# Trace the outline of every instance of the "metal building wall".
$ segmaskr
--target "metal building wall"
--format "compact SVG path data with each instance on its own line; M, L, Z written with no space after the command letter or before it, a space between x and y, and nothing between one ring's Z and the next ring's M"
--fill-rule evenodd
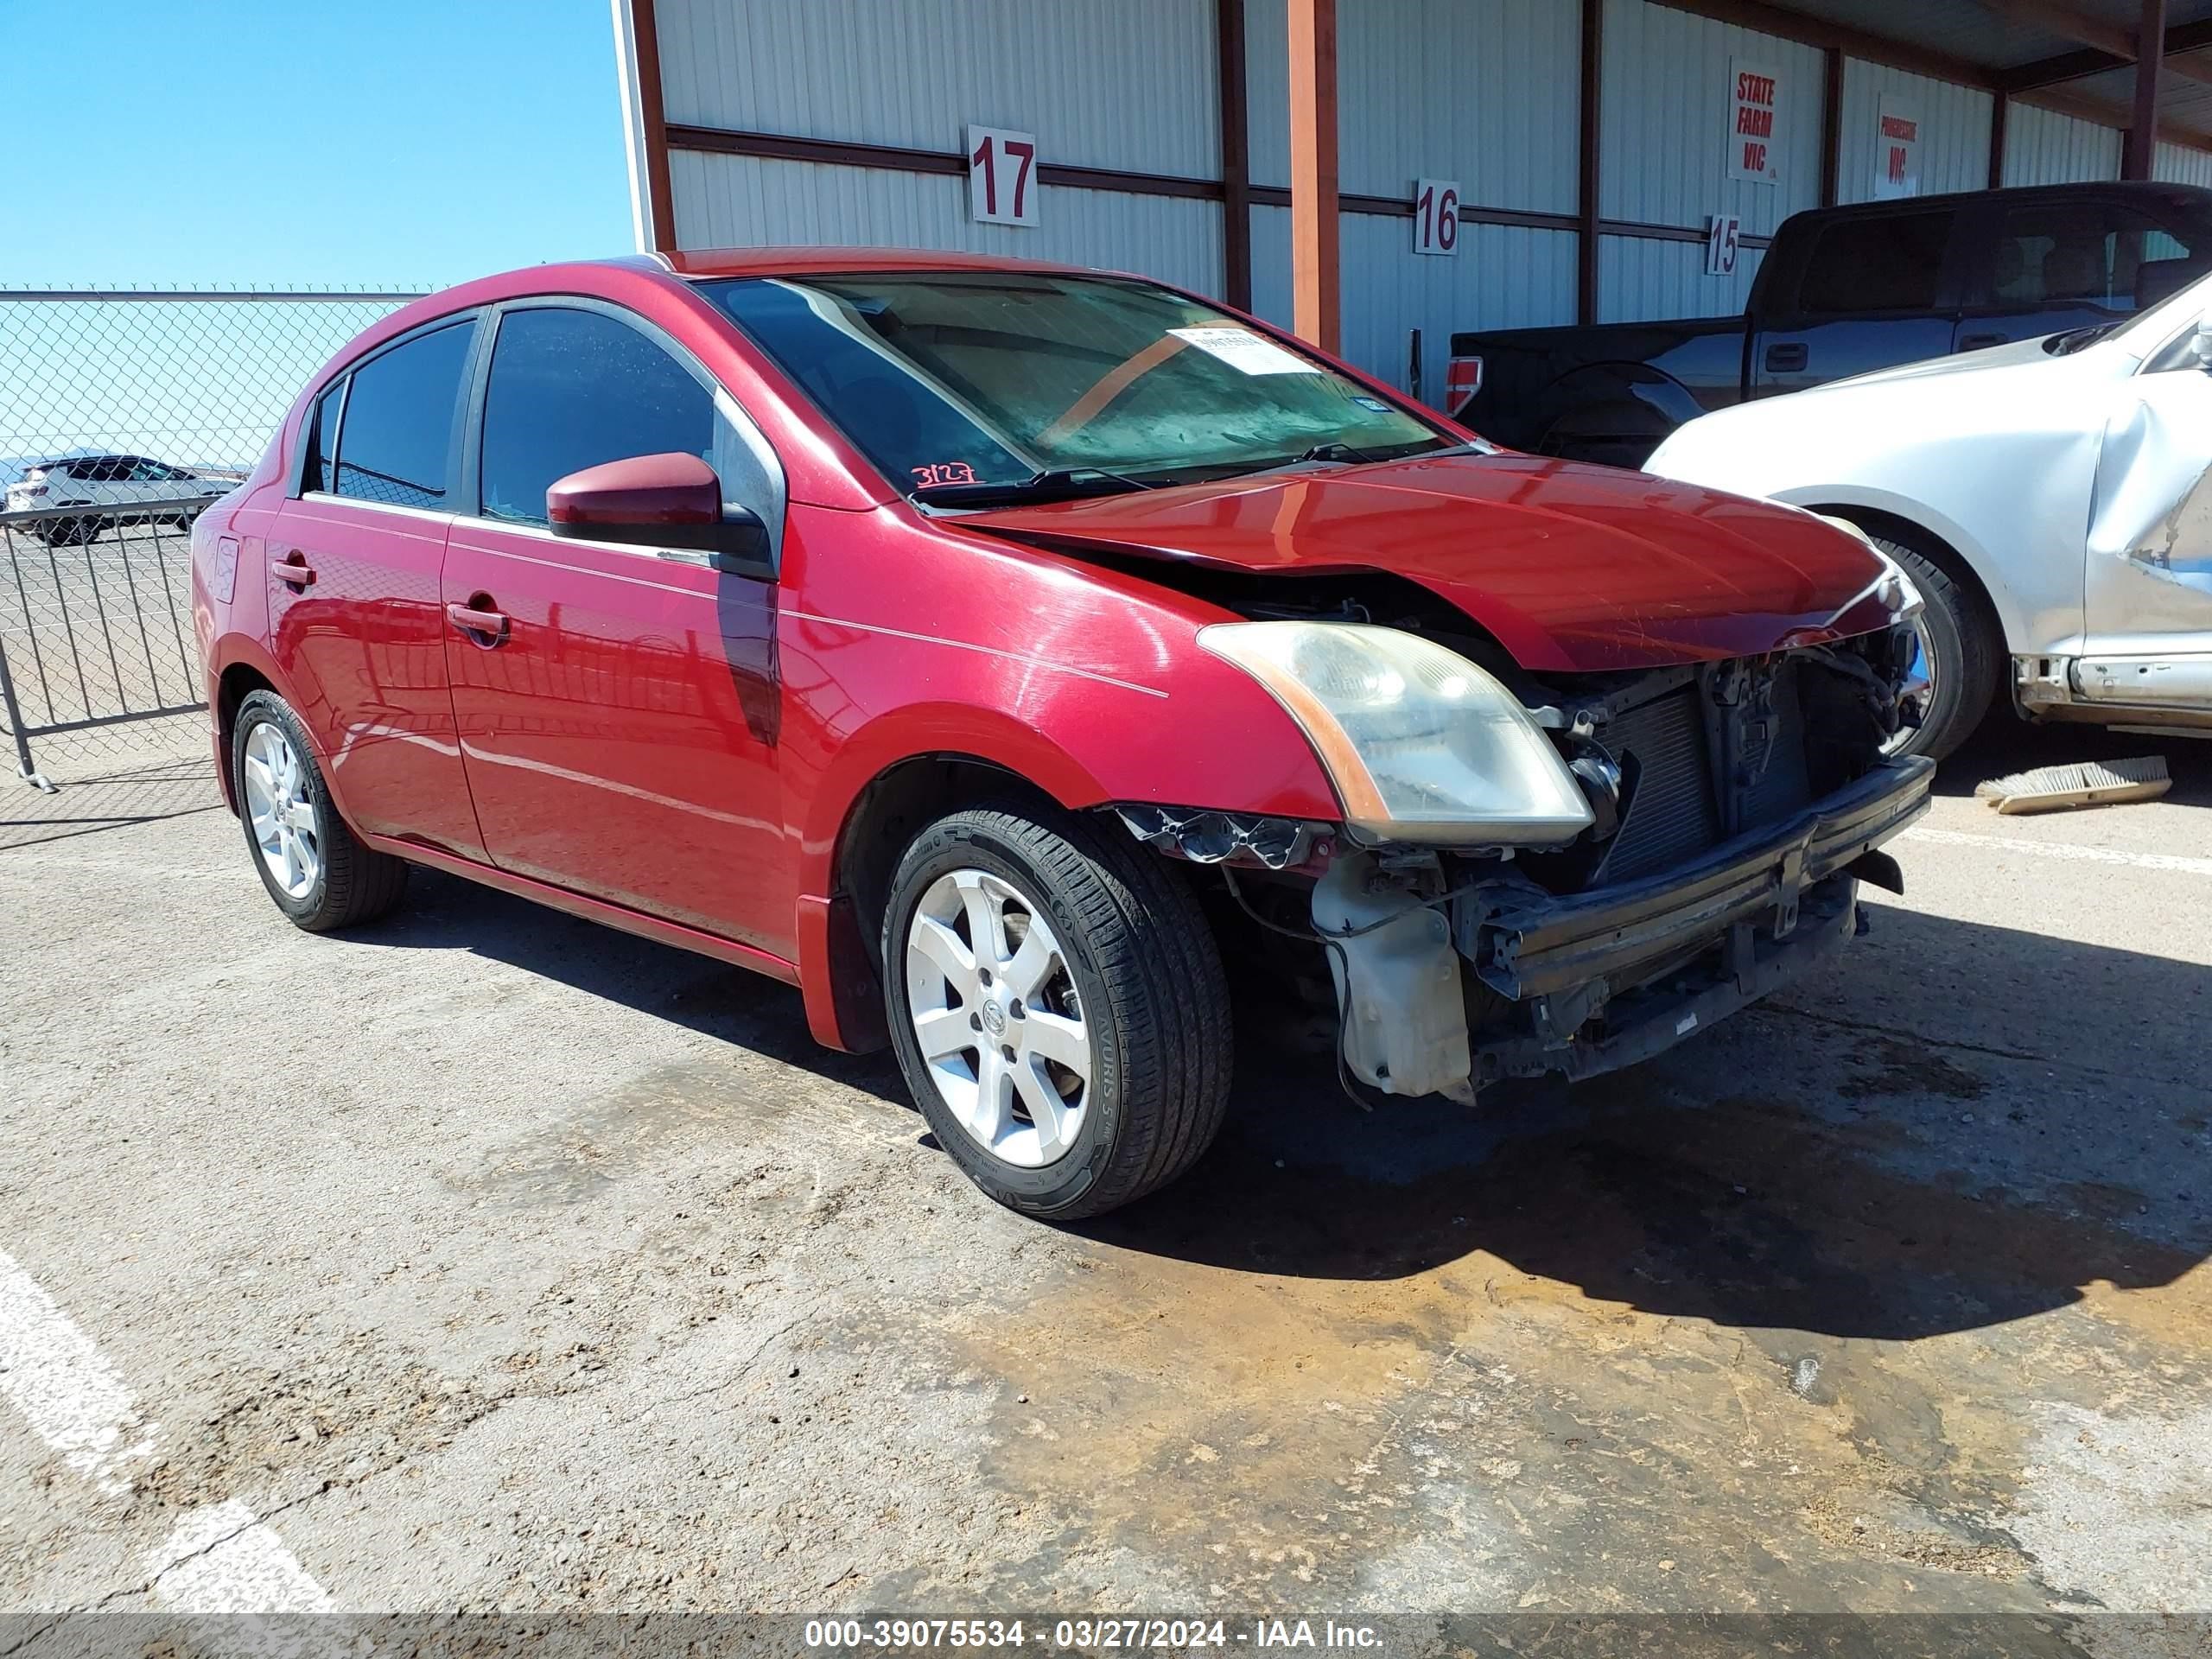
M1220 167L1213 10L1206 0L967 0L952 9L938 0L657 0L666 118L670 122L947 151L960 149L967 121L1038 133L1042 161L1217 179Z
M918 175L868 168L677 150L670 160L683 245L691 247L860 244L979 251L1139 271L1205 293L1218 293L1223 267L1220 206L1214 202L1100 190L1041 187L1039 226L1029 228L975 223L968 217L967 181L961 176Z
M2212 188L2212 152L2162 142L2156 149L2153 163L2153 177L2160 181L2192 185L2202 188Z
M1768 235L1790 213L1817 205L1820 188L1824 63L1821 50L1642 0L1606 0L1604 20L1601 213L1605 219L1701 228L1711 213L1738 214L1747 234ZM1730 180L1726 175L1732 55L1776 68L1782 75L1776 135L1782 178L1774 185Z
M1882 156L1877 131L1881 98L1885 94L1911 105L1921 122L1921 193L1928 194L1986 188L1994 100L1989 92L1849 58L1845 63L1838 181L1838 200L1846 203L1872 200Z
M2002 182L2008 187L2119 179L2123 139L2120 130L2016 101L2008 111Z
M657 0L665 115L669 123L958 154L968 122L1035 131L1043 162L1214 180L1221 170L1213 9L1209 0L966 0L950 9L941 0ZM1217 201L1039 185L1036 228L979 224L969 217L964 177L677 149L669 158L677 246L875 244L979 251L1136 270L1213 295L1224 287L1222 209Z
M1607 236L1600 238L1599 262L1599 321L1606 322L1736 315L1745 310L1762 254L1758 249L1742 249L1733 276L1707 276L1704 271L1704 244Z
M1339 187L1348 194L1408 200L1419 177L1457 179L1467 206L1572 214L1577 195L1579 13L1570 0L1360 0L1338 7ZM1439 397L1452 330L1572 321L1574 310L1574 238L1570 232L1463 223L1455 257L1415 255L1409 219L1345 211L1340 221L1343 354L1369 371L1408 390L1410 331L1421 330L1426 394ZM1287 10L1281 0L1248 0L1245 15L1250 170L1255 185L1281 187L1288 181ZM1280 207L1253 208L1253 308L1273 322L1290 324L1289 211Z

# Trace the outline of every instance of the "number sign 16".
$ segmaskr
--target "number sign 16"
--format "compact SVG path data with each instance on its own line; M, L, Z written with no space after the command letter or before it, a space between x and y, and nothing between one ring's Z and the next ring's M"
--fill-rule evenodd
M1039 223L1035 169L1037 147L1033 134L971 125L967 130L970 216L977 221L1033 227Z
M1460 196L1458 181L1434 179L1418 180L1414 204L1414 251L1418 254L1456 255Z

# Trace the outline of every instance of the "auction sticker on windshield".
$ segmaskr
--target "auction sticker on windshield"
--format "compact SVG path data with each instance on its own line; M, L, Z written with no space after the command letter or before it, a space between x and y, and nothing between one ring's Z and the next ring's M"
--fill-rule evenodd
M1203 326L1173 328L1166 332L1249 375L1320 372L1320 368L1247 329L1234 327Z

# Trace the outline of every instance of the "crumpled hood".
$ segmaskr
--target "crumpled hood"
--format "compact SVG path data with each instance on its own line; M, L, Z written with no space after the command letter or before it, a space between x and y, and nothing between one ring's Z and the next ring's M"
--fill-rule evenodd
M1859 539L1801 511L1648 476L1584 464L1503 454L1448 456L1289 474L963 516L962 527L1011 533L1027 540L1276 575L1384 570L1420 583L1467 613L1531 671L1591 671L1646 668L1743 656L1872 632L1891 620L1869 593L1882 572L1878 556Z

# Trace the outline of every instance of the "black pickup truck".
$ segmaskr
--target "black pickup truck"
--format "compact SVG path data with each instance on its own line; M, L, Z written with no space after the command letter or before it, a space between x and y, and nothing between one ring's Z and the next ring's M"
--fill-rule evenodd
M1716 408L1936 356L2121 320L2212 270L2212 190L2167 184L2102 182L1936 196L1808 211L1785 219L1764 255L1743 316L1454 334L1447 396L1454 417L1498 442L1522 450L1637 467L1674 427Z

